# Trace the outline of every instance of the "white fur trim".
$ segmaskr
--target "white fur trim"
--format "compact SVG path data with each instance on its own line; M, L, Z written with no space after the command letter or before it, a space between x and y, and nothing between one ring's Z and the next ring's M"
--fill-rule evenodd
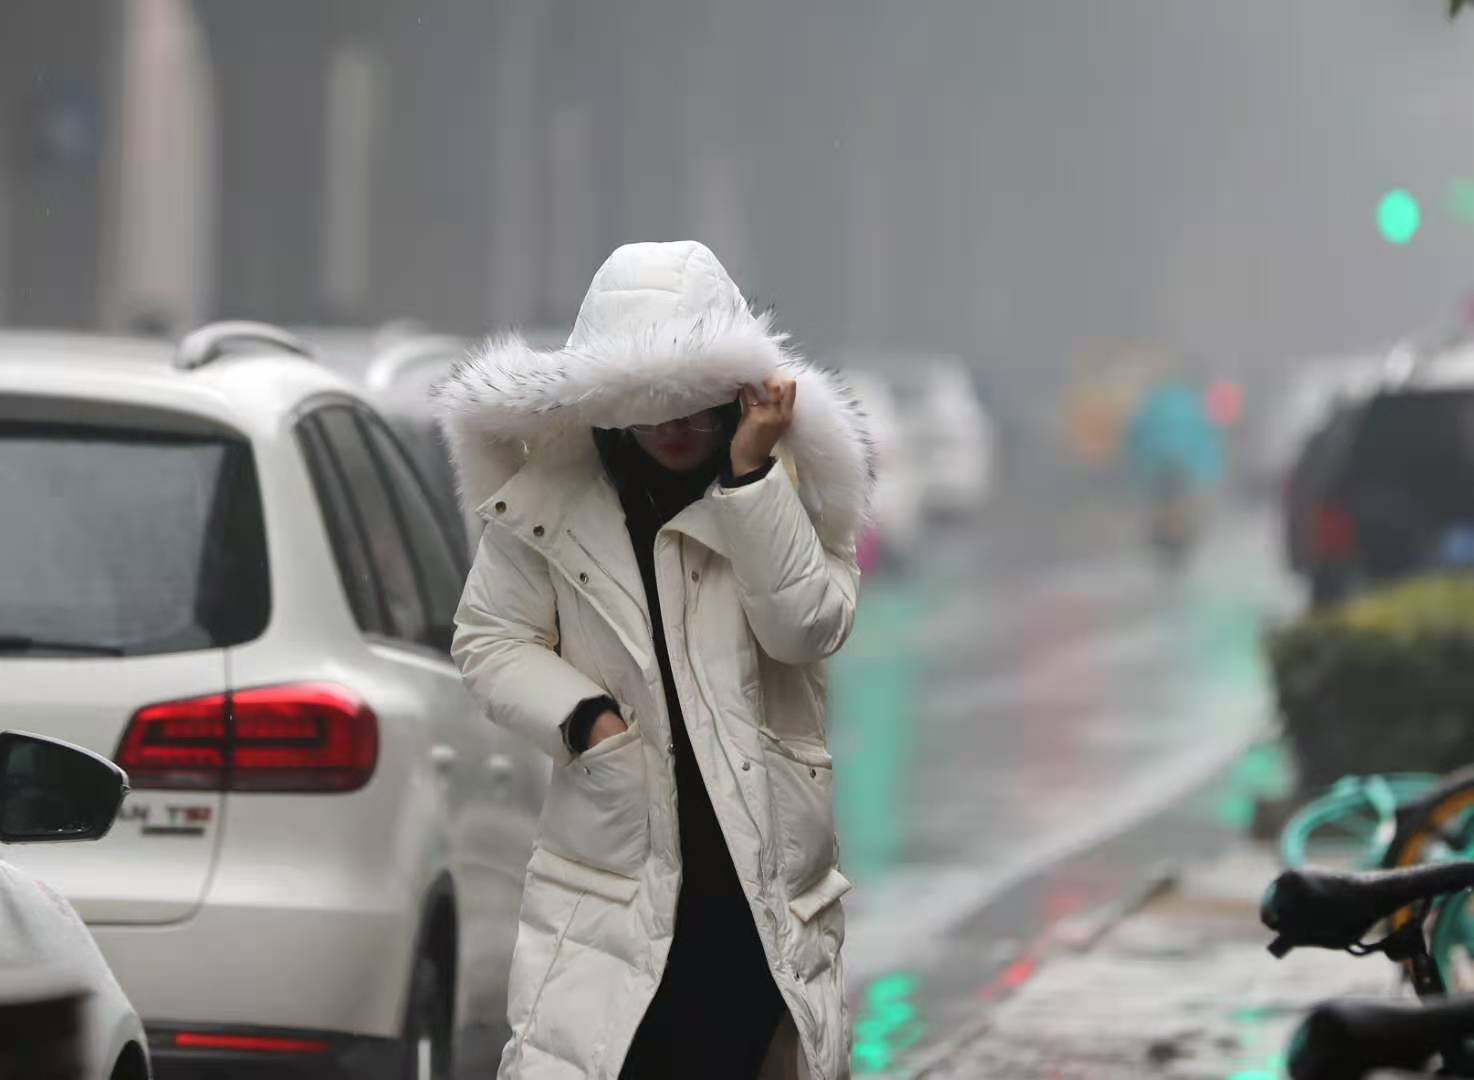
M832 374L810 364L786 346L787 336L772 329L771 313L753 314L712 254L700 244L631 245L615 252L596 275L569 344L560 350L538 351L515 333L490 339L436 388L437 411L452 451L467 508L482 504L532 456L543 457L589 443L589 430L660 422L734 400L739 389L781 372L796 380L795 416L784 446L797 471L800 496L827 545L852 544L866 520L873 471L872 450L863 415L852 393Z

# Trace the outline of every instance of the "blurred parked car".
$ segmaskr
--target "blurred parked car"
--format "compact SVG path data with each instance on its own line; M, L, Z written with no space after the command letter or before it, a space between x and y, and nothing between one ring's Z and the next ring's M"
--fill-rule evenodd
M904 446L909 468L919 480L922 511L929 515L967 519L977 512L991 495L995 480L997 442L993 422L979 399L978 384L965 364L951 356L869 353L850 353L840 358L849 378L856 374L884 382L894 403L898 441Z
M93 1080L149 1080L151 1071L144 1028L85 925L67 900L17 866L0 858L0 1077ZM0 854L10 857L13 845L99 840L110 831L127 788L126 775L108 760L65 742L9 730L0 734Z
M992 492L995 476L996 438L992 421L979 399L976 385L963 363L949 357L928 358L899 370L893 380L897 393L905 434L912 448L923 483L923 503L928 513L966 519L978 512Z
M373 329L338 327L311 327L291 330L313 348L321 363L350 381L367 398L404 446L423 476L427 491L447 516L463 522L468 552L479 538L480 527L473 513L461 511L454 474L447 450L430 409L430 390L472 346L467 338L433 333L418 323L404 320Z
M1317 566L1317 536L1315 529L1317 509L1323 505L1330 481L1359 420L1359 411L1355 403L1343 402L1305 442L1283 481L1282 494L1285 559L1290 569L1306 579L1312 602L1316 606L1332 601L1338 593L1339 568L1334 560L1327 561L1324 566Z
M28 849L15 860L54 884L76 905L145 1020L160 1075L199 1077L256 1069L265 1075L448 1078L455 1026L500 1025L521 885L547 775L547 764L479 714L447 652L467 561L461 520L429 492L418 464L358 387L314 361L299 340L268 326L223 323L191 334L176 352L159 343L15 333L0 340L0 502L26 511L4 516L0 534L0 716L117 757L136 789L113 835L84 853Z
M871 373L851 372L844 375L869 420L869 430L874 441L876 476L872 499L874 552L866 552L866 561L880 567L903 565L913 553L921 535L923 485L911 446L900 424L893 392L885 380Z
M1346 403L1309 441L1286 486L1286 531L1291 565L1307 578L1314 604L1332 603L1366 587L1436 568L1465 567L1474 563L1474 348L1467 344L1415 359L1363 400Z
M368 398L420 469L431 497L451 516L464 522L468 550L473 550L479 540L482 524L471 510L460 507L453 466L431 407L431 389L476 346L471 338L434 332L414 320L399 320L374 328L308 326L292 330L314 348L322 363L349 380ZM547 327L522 331L524 337L538 348L562 347L566 335Z

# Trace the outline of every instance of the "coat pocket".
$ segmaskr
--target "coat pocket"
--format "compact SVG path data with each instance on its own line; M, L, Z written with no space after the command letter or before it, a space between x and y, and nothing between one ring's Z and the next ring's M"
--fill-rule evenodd
M838 856L833 804L833 760L822 744L792 739L780 739L764 728L762 732L765 762L784 878L790 898L803 893L822 878L836 865Z
M790 900L789 909L803 926L793 937L792 967L796 976L803 981L809 981L833 965L843 944L845 933L845 915L842 907L837 901L851 890L851 883L836 869L832 868L808 889Z
M644 748L636 718L626 709L631 722L628 731L604 741L553 771L540 820L541 847L550 853L600 871L630 877L637 876L649 851L649 798L646 785Z

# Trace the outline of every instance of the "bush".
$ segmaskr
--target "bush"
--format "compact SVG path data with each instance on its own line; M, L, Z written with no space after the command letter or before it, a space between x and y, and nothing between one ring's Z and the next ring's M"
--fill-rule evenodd
M1426 578L1372 594L1328 614L1311 617L1270 636L1268 648L1281 714L1299 770L1301 790L1320 788L1346 774L1412 770L1442 772L1474 763L1474 578Z

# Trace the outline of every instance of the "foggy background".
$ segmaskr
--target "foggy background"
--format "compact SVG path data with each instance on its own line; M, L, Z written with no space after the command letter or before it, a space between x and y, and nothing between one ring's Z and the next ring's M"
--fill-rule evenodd
M188 325L223 315L299 323L369 323L406 316L467 333L502 324L566 326L596 265L621 241L697 237L816 355L852 347L955 352L992 370L1050 380L1126 343L1147 343L1246 374L1303 355L1376 347L1461 307L1468 286L1463 264L1474 226L1456 214L1460 179L1474 176L1474 21L1449 22L1444 0L966 0L884 3L873 0L552 0L545 2L329 0L51 0L0 5L0 322L113 328ZM1420 199L1424 225L1411 245L1392 247L1375 230L1378 198L1401 186Z
M1382 436L1344 426L1406 387L1387 350L1416 332L1464 323L1457 361L1474 343L1474 11L1450 20L1449 0L0 0L0 424L34 513L3 518L23 554L54 561L54 573L10 576L33 607L69 626L94 603L124 606L157 561L155 507L188 504L173 472L93 467L116 437L96 441L38 412L34 395L88 398L104 431L155 425L115 402L157 396L159 417L215 392L217 370L163 375L172 347L8 332L14 326L176 337L215 319L262 319L291 328L392 426L455 523L452 469L426 408L432 380L464 354L465 340L419 338L406 321L468 338L515 324L542 344L562 340L598 264L625 242L700 240L805 352L841 370L866 414L874 449L874 516L857 543L864 588L853 632L830 668L825 733L843 839L847 975L857 1075L894 1072L962 1030L1028 979L1065 921L1133 898L1141 881L1233 852L1290 784L1264 630L1372 584L1357 548L1383 527L1436 568L1451 545L1474 570L1474 440L1468 383ZM330 910L283 893L260 908L281 931L241 966L193 965L169 941L109 957L146 1021L235 1024L318 1037L347 1007L332 978L360 981L359 955L296 988L294 943ZM1089 1009L1135 1003L1172 1037L1234 1059L1217 1074L1277 1073L1292 1010L1244 1008L1271 979L1254 917L1268 869L1229 867L1248 927L1239 969L1199 951L1157 972L1190 971L1198 997L1138 978L1144 952L1100 980ZM412 572L419 531L383 487L370 448L342 434L363 467L334 484L263 483L263 515L355 537L390 592ZM85 624L87 641L50 643L34 621L0 627L0 654L93 662L124 648ZM282 607L291 663L354 673L358 637L329 642ZM319 458L323 419L294 416L259 442L282 477ZM465 781L488 860L515 851L500 771L495 785ZM505 1038L499 1008L479 999L464 1036L462 1075L487 1076ZM138 843L137 877L169 890L178 837L143 841L144 807L107 842ZM1076 989L1034 1015L1064 1017L1092 1048L1119 1046L1126 1031L1107 1012L1084 1012ZM494 958L522 879L497 871L484 919L461 938ZM77 714L74 677L16 699L51 733ZM273 394L300 403L300 367L262 362L260 402L242 402L240 441ZM341 878L336 859L283 834L278 863ZM1124 1076L1203 1060L1153 1035ZM249 365L273 353L238 332L216 330L218 349ZM299 583L328 553L271 549ZM136 702L86 736L112 753ZM241 528L222 530L243 560L260 560L257 540ZM385 675L403 701L424 694L419 676ZM1439 514L1395 497L1410 476ZM191 1016L148 1012L158 1002L190 1001ZM1031 1075L997 1063L958 1075ZM309 459L275 447L308 434ZM255 864L210 877L256 880Z

